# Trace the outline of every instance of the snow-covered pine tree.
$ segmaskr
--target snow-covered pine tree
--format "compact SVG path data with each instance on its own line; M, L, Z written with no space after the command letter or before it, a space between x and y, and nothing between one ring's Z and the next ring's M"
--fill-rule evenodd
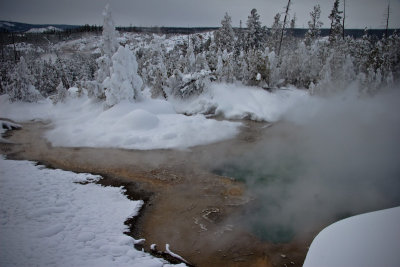
M321 11L320 6L319 4L318 4L314 6L313 11L310 12L310 16L311 18L309 22L308 20L308 24L309 28L305 36L305 44L309 47L315 40L319 38L320 34L321 28L323 24L320 20Z
M196 58L196 72L200 72L202 71L209 72L210 70L206 59L205 52L201 52L203 53L198 54Z
M218 81L222 81L223 71L223 66L222 53L220 49L219 49L217 53L217 64L216 66L215 75Z
M105 99L105 94L104 87L102 84L105 79L110 76L110 68L112 64L111 58L117 50L119 45L117 39L117 33L115 29L115 25L112 17L110 9L108 3L103 12L103 29L102 36L101 55L96 61L98 69L95 75L96 81L87 83L89 94L101 99Z
M105 79L103 83L105 89L106 102L108 106L112 106L124 100L134 101L135 100L140 100L141 96L141 91L143 83L141 77L137 74L138 66L135 55L126 47L120 46L116 53L111 58L112 62L112 66L110 68L110 76Z
M186 59L186 65L185 63L186 70L185 72L191 73L195 71L196 67L195 65L196 59L194 52L193 42L190 42L187 50Z
M56 89L57 93L57 95L55 101L58 102L64 102L67 96L68 92L66 88L64 86L62 81L60 79L60 82Z
M151 69L150 73L151 77L148 78L152 81L151 82L152 89L151 92L153 97L159 97L161 96L165 98L167 97L164 87L166 83L168 77L167 76L167 71L166 67L164 63L163 52L162 48L158 45L156 49L155 47L154 55L151 64L153 65L149 66Z
M249 69L247 60L248 58L247 54L244 52L242 52L240 56L241 61L240 62L240 71L239 69L240 74L236 76L239 80L241 80L243 84L249 84L249 83L251 79L251 73Z
M236 57L238 57L240 56L242 51L244 50L245 46L245 37L244 30L242 27L242 22L240 19L240 25L237 34L237 38L234 45L234 53Z
M231 17L227 14L229 13L225 13L225 15L221 22L221 26L218 30L214 32L214 36L215 42L218 48L222 50L226 50L230 53L233 49L235 40L235 36L231 23Z
M47 60L37 59L35 62L34 67L32 73L34 74L36 82L35 84L35 88L38 88L44 97L50 96L56 92L55 88L60 79L55 64L51 60Z
M9 83L6 86L6 92L9 96L11 101L15 101L20 100L26 102L35 102L42 98L41 94L36 89L34 85L35 83L35 79L30 70L23 56L21 56L19 61L16 65L14 71L8 71L8 79Z
M332 9L330 16L329 14L329 18L331 21L330 32L329 39L330 43L334 43L337 40L342 37L343 33L342 34L343 28L343 27L341 23L342 18L341 13L342 15L343 11L339 11L339 8L340 0L335 0L334 5Z
M230 83L234 82L235 78L234 73L234 63L233 54L231 53L229 54L226 49L221 53L220 49L218 53L218 58L217 69L215 73L216 76L219 82L220 81Z
M278 50L280 38L282 30L282 22L280 21L280 17L281 17L280 13L277 13L274 18L274 21L271 27L270 32L268 39L268 46L273 49L272 50L276 51Z
M265 34L266 36L265 30L261 25L260 17L258 14L256 9L254 7L251 11L250 17L249 15L248 18L247 23L246 48L247 50L252 49L261 49L263 46L264 41L265 43Z

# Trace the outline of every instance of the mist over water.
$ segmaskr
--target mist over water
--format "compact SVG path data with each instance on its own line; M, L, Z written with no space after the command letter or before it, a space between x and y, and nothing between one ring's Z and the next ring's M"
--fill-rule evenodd
M391 90L372 97L358 97L350 94L327 98L316 98L300 104L290 111L282 122L276 124L267 130L262 139L254 148L235 158L229 158L215 169L216 173L234 178L245 183L249 190L249 197L253 199L244 215L236 219L236 223L241 223L262 239L277 242L285 242L349 216L400 205L400 90Z

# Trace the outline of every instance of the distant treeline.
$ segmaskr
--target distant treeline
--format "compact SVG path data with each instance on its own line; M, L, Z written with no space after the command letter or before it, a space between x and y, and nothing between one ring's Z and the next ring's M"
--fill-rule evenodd
M145 33L156 34L194 34L217 30L219 27L148 27L131 26L127 27L116 27L117 30L121 32ZM85 24L87 25L80 26L54 25L56 27L63 29L63 31L50 30L43 33L45 34L64 35L68 35L76 33L102 33L102 26ZM366 31L363 29L345 29L345 35L355 38L359 38L363 36ZM295 28L286 30L296 37L303 38L308 30L309 29ZM375 37L380 38L386 33L386 29L368 29L368 34ZM4 28L0 28L0 33L24 33L17 30L17 31ZM321 29L321 37L329 36L330 29ZM27 29L28 24L21 24L25 27L19 25L18 30ZM388 35L392 34L400 29L388 29ZM233 28L237 32L246 30L246 28ZM38 26L54 26L52 25L35 25L34 29ZM31 35L42 33L29 33Z
M117 30L121 32L147 33L162 34L192 34L201 33L205 32L212 31L219 29L218 27L143 27L131 26L129 27L116 27ZM92 26L86 25L78 28L71 29L71 32L102 32L102 26ZM354 38L359 38L363 36L366 30L362 29L345 29L345 35L350 36ZM303 39L308 29L298 28L293 29L287 29L288 33L290 31L292 35ZM368 29L368 34L380 38L386 33L386 29ZM326 28L327 29L321 29L321 37L329 36L331 30ZM399 29L388 29L388 35L392 35L396 30L398 31ZM241 30L246 30L246 28L233 28L237 33Z

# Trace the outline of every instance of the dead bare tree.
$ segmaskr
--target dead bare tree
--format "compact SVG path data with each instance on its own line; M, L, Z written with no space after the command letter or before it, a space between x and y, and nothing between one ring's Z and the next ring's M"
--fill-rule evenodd
M389 24L390 8L390 2L388 2L387 10L386 19L386 24L385 37L388 37L388 30Z
M343 20L342 33L342 37L344 40L345 36L345 26L346 10L346 0L343 0Z
M280 39L278 52L278 56L280 55L282 43L283 42L283 38L286 25L288 15L290 6L291 0L288 0L288 3L286 7L285 15L282 27Z

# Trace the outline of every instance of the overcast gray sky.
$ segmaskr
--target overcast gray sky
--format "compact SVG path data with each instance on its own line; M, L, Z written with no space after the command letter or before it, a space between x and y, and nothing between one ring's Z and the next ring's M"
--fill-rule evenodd
M283 11L288 0L116 0L112 1L108 0L0 0L0 20L7 20L38 24L98 24L102 24L102 11L107 3L110 3L115 23L122 26L199 26L219 26L224 13L228 12L232 18L233 26L238 26L241 19L245 23L251 9L256 7L264 25L271 26L275 14ZM388 0L346 0L346 28L385 28L385 17ZM292 0L291 14L296 13L297 21L297 27L306 27L310 12L315 4L320 4L322 10L321 19L324 23L324 27L329 27L328 16L335 0ZM400 28L400 0L390 0L391 9L390 16L390 28ZM343 0L341 0L341 5L343 10Z

